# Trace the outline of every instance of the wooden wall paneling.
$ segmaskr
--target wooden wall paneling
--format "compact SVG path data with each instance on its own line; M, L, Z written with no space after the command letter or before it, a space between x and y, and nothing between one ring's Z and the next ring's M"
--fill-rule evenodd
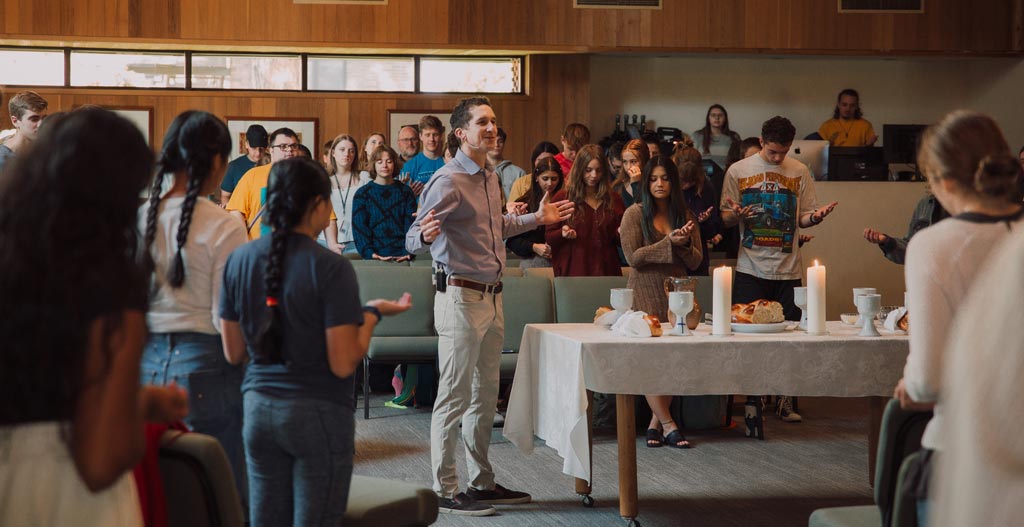
M462 95L441 95L239 92L95 89L35 88L49 102L51 111L68 110L84 104L152 107L154 124L153 145L156 150L162 144L164 133L175 116L188 109L202 110L220 116L313 117L319 119L319 137L324 140L342 132L354 135L362 142L372 132L386 132L386 112L390 109L434 109L450 112ZM541 139L557 143L564 124L575 121L589 123L589 57L585 55L544 55L531 57L528 82L531 87L530 95L490 96L501 126L507 126L512 136L505 156L524 167L534 146ZM0 108L0 119L7 122L6 103L19 90L4 90Z
M429 46L471 50L532 48L576 52L616 49L766 51L861 53L869 52L956 53L967 50L982 53L1010 53L1022 51L1020 0L928 0L925 14L837 14L835 0L670 0L661 11L621 9L574 9L570 0L508 0L484 3L478 0L392 0L383 6L324 5L294 4L289 0L86 0L2 0L0 11L5 34L14 38L109 39L184 39L190 44L217 44L231 46L346 46L417 49Z

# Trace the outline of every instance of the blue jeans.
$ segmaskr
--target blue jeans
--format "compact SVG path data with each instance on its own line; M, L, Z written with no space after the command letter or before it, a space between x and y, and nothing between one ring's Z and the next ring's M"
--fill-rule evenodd
M141 380L142 384L165 385L175 382L189 393L189 413L184 422L194 431L212 436L220 442L232 467L236 485L244 509L247 502L247 479L241 431L242 427L242 398L241 394L242 368L230 365L225 359L220 336L207 334L182 332L178 333L154 333L150 335L142 355Z
M346 509L353 467L355 421L352 409L326 401L290 397L286 399L270 396L251 389L244 394L244 420L243 435L249 474L250 516L252 527L303 526L340 526Z

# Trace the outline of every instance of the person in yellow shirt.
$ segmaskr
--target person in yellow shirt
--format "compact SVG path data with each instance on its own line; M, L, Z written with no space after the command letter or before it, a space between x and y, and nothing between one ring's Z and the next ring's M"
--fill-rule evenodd
M239 181L226 206L226 210L245 223L249 240L253 240L270 233L270 228L263 225L262 220L266 200L267 184L272 166L280 161L301 155L298 136L292 129L286 127L275 130L269 137L271 164L255 167L246 172ZM337 247L337 231L328 228L326 232L328 247ZM335 222L336 218L332 211L331 220Z
M837 104L834 110L833 118L826 121L819 128L818 132L822 139L829 141L830 146L845 147L859 147L872 146L878 139L871 123L864 118L859 105L859 95L856 90L847 88L841 91L837 98Z

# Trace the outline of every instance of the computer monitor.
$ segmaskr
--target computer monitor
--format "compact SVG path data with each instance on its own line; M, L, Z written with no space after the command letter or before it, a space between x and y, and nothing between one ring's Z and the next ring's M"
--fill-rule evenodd
M887 163L894 164L916 164L916 156L920 138L928 125L888 124L883 124L883 140L884 156Z
M787 155L807 165L816 180L826 179L828 166L829 142L822 140L794 140Z
M829 151L828 166L828 181L888 181L888 165L885 161L883 147L831 147Z

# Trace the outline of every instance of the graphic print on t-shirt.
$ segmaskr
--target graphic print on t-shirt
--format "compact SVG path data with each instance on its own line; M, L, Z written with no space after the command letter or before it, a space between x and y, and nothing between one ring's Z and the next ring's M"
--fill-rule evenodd
M772 171L737 180L741 196L741 207L753 206L754 215L745 223L746 227L743 231L742 245L749 249L756 247L781 249L782 253L792 253L798 217L799 178L788 178Z

